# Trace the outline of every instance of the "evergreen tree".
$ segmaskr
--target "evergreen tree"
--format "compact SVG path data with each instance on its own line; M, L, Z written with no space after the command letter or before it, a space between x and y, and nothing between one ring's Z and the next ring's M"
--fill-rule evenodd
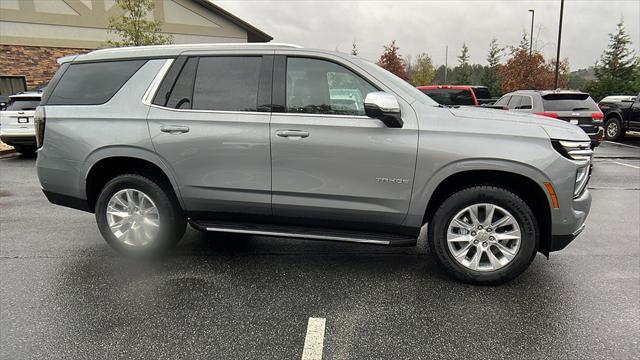
M609 34L610 40L608 47L603 53L600 59L595 65L595 70L596 80L589 82L586 87L593 97L598 100L608 95L623 94L636 95L640 90L640 61L638 57L631 48L632 43L629 35L626 32L622 18L617 25L616 33Z
M106 42L107 46L115 47L166 44L171 44L174 38L170 35L165 35L161 33L161 22L156 20L147 20L146 18L149 12L153 10L154 6L154 0L116 0L117 6L124 10L122 14L118 16L110 17L108 26L109 32L117 34L120 40L110 40Z
M405 80L409 80L408 79L405 66L405 62L398 53L399 48L396 44L395 39L389 45L385 45L383 54L380 57L377 64L388 71Z
M504 48L499 47L498 43L496 38L493 38L490 43L489 52L487 58L488 66L484 69L481 80L482 85L487 86L492 96L499 96L502 94L500 81L497 74L497 71L501 61Z
M459 65L456 70L456 83L465 85L470 84L471 80L472 73L472 69L469 63L469 56L468 52L469 50L465 42L463 44L460 55L457 56Z

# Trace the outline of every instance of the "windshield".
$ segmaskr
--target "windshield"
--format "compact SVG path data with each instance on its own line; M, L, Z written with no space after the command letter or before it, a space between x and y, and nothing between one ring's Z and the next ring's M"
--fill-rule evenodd
M368 71L373 75L377 77L383 82L387 81L393 85L393 87L400 91L404 95L415 100L427 105L435 106L439 106L437 102L427 96L407 82L374 63L366 60L357 58L353 60L363 67L367 71Z
M8 111L13 111L34 110L38 106L40 102L40 98L38 97L31 98L27 97L19 97L17 98L10 98L9 102L6 109Z

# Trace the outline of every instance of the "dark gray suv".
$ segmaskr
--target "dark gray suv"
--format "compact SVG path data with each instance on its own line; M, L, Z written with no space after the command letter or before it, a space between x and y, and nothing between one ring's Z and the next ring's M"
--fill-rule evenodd
M180 240L187 224L201 231L241 233L385 245L414 246L422 226L428 225L428 244L440 264L453 276L468 283L495 284L510 280L526 269L538 251L544 254L562 249L583 230L592 200L587 187L592 152L587 135L577 126L542 117L487 109L442 107L407 83L370 62L346 54L275 44L216 44L107 49L61 59L61 67L50 84L35 115L39 148L37 171L44 193L51 202L95 213L100 232L113 248L128 255L146 255L166 250Z

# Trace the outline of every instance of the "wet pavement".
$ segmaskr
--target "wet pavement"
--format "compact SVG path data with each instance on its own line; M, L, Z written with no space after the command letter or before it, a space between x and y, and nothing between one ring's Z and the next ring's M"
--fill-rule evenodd
M309 317L326 318L323 354L325 359L419 358L619 359L638 358L640 329L640 138L629 138L621 144L603 143L598 149L590 187L594 200L586 231L565 250L552 254L549 260L539 254L525 274L503 286L483 287L460 284L446 277L423 247L395 248L275 238L202 233L189 229L173 255L149 264L120 258L104 243L96 227L93 215L49 204L40 191L35 174L34 159L12 156L0 157L0 359L37 358L201 358L300 359Z

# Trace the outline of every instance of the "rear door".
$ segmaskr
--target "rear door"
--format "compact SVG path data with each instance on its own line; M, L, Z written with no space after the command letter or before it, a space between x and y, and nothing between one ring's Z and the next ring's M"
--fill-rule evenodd
M28 97L24 96L17 96L15 97L11 97L6 110L0 112L0 131L3 136L35 136L35 130L33 121L33 117L36 107L40 104L41 96Z
M557 118L568 122L572 124L580 126L588 135L593 136L597 134L599 129L598 125L594 124L593 118L595 113L601 112L597 104L588 94L582 93L551 93L542 96L542 101L545 113L557 113Z
M640 93L631 107L630 109L629 120L629 126L635 129L640 129Z
M369 229L376 224L401 224L408 210L415 167L418 135L416 122L407 103L404 128L387 128L380 120L366 117L363 100L369 92L380 90L353 69L329 60L298 56L276 58L274 74L274 111L271 122L272 170L272 204L274 216L291 219L297 222L316 223L333 228L349 224L369 224Z
M235 54L226 55L181 57L176 61L158 90L148 116L149 129L156 151L172 168L179 183L180 192L186 207L192 216L197 218L235 216L239 214L271 215L271 164L269 138L270 98L273 56L249 53L242 55Z

